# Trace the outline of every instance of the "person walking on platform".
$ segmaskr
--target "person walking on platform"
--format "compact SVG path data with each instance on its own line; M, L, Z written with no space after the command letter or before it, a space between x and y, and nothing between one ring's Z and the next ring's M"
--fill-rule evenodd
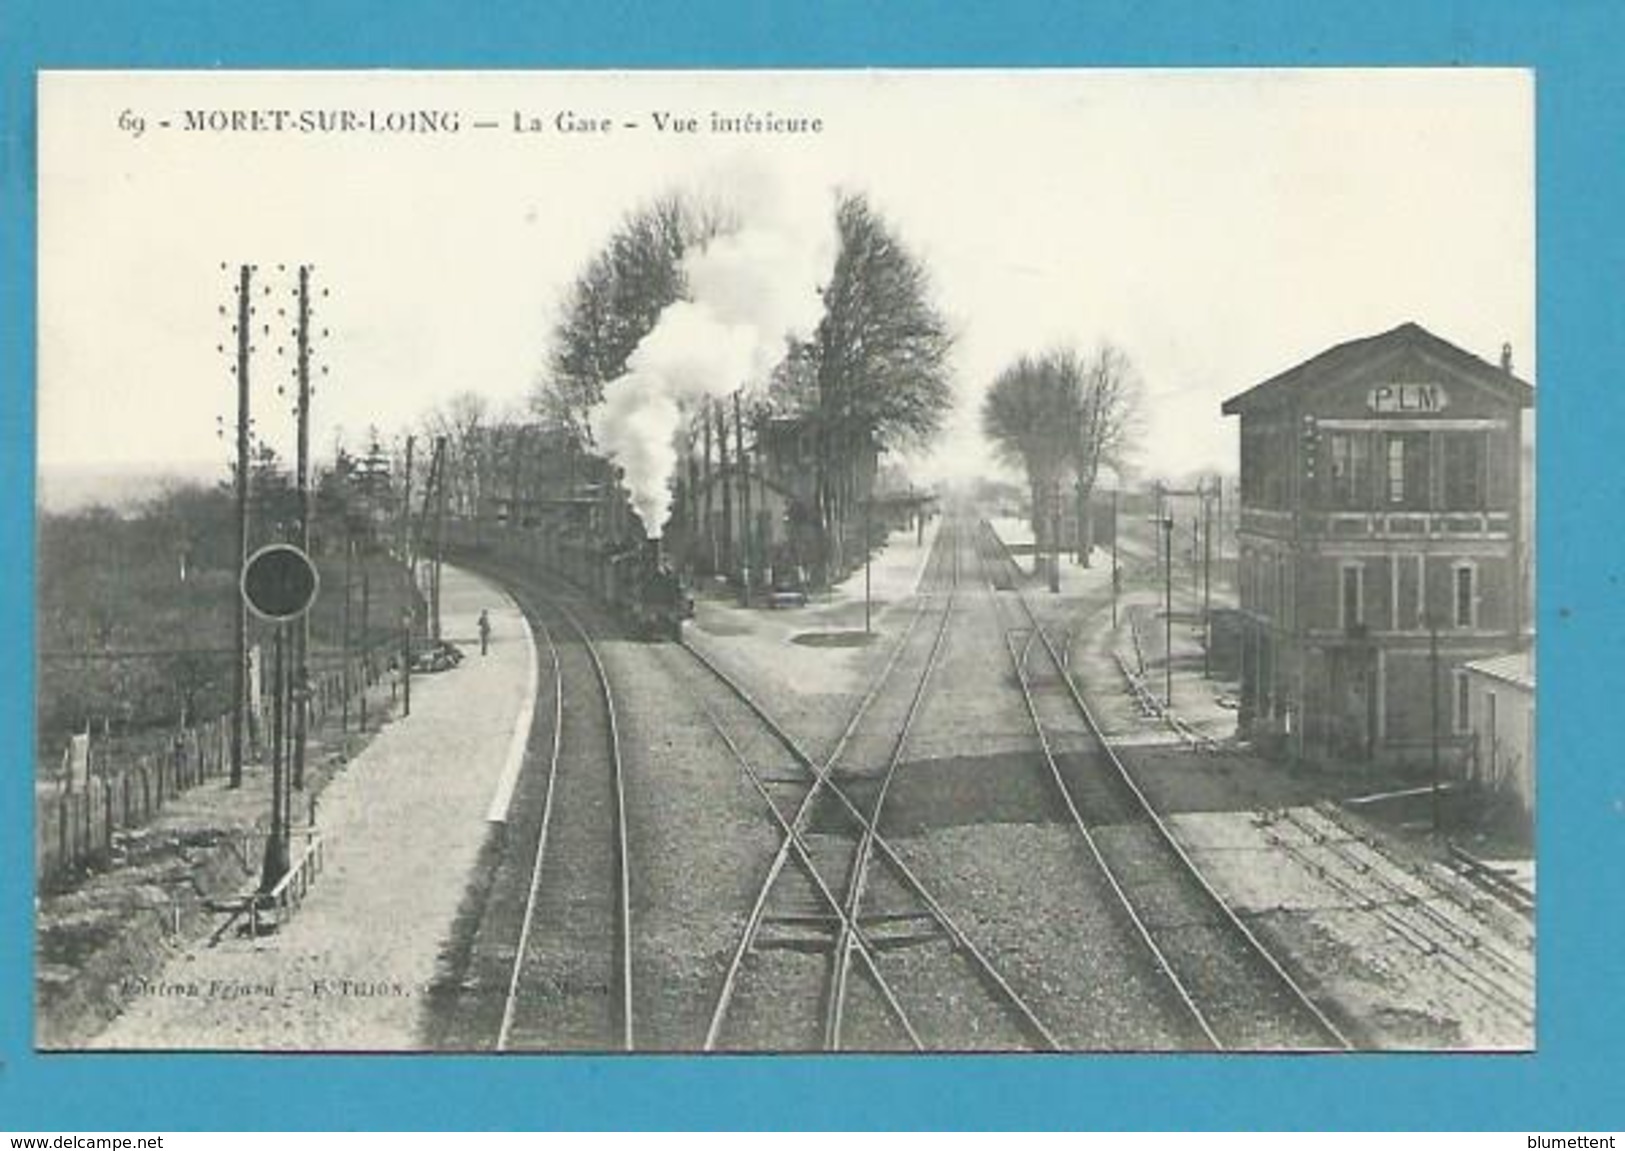
M482 609L478 621L478 629L482 656L487 655L491 632L491 624L488 609Z

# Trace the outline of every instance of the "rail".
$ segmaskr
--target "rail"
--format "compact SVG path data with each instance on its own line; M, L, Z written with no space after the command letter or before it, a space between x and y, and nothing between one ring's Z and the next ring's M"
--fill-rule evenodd
M1503 869L1474 856L1453 842L1448 843L1449 856L1463 876L1527 918L1533 918L1535 910L1535 894L1532 889L1520 883Z
M1361 841L1345 837L1334 823L1332 834L1288 809L1263 826L1266 840L1351 904L1377 914L1393 934L1414 948L1421 955L1436 960L1446 972L1489 1004L1526 1024L1533 1024L1533 1011L1525 991L1533 986L1525 969L1501 953L1479 930L1466 928L1430 904L1426 897L1395 882L1368 859L1360 858L1350 846ZM1284 825L1292 837L1276 829ZM1330 859L1316 857L1316 851Z
M871 814L859 841L848 887L846 909L837 938L834 960L835 983L826 1018L826 1049L837 1050L841 1047L846 995L853 941L853 925L859 915L867 885L869 864L874 848L874 841L890 788L900 765L912 730L939 660L951 619L959 581L957 534L950 527L948 534L953 564L946 600L941 609L941 618L908 708L889 754Z
M615 1007L617 1046L625 1052L635 1049L631 947L630 852L628 843L624 780L619 722L611 685L599 651L586 627L556 591L549 593L539 585L548 580L531 573L518 577L534 597L560 616L587 656L604 703L606 722L606 749L613 793L615 896L614 950L615 980L618 985ZM553 740L549 755L543 818L528 886L519 939L504 996L503 1011L495 1044L497 1051L511 1050L524 968L540 900L557 795L555 785L563 751L564 679L556 638L539 611L522 604L544 638L555 673Z
M532 866L514 959L504 997L503 1009L494 1048L499 1052L508 1049L517 1004L524 956L527 952L535 915L554 804L554 787L562 742L564 685L558 650L545 621L537 617L535 630L541 634L549 654L554 680L554 708L552 734L538 843Z
M1019 1023L1038 1048L1049 1051L1062 1050L1059 1041L928 888L885 837L877 834L873 844L906 886L937 920L958 952L967 958L980 978L1017 1013ZM698 649L684 641L683 649L743 704L804 770L820 781L845 812L863 828L870 822L840 785L829 779L830 765L820 765L745 687ZM729 970L705 1049L714 1049L720 1030L721 1021L737 977L737 966Z
M1140 788L1095 719L1033 610L1018 586L1013 590L1033 633L1046 650L1059 673L1070 700L1091 735L1103 752L1116 778L1128 789L1138 810L1143 813L1159 839L1173 854L1185 875L1194 881L1209 904L1217 910L1223 920L1270 971L1276 979L1309 1014L1319 1029L1338 1048L1352 1049L1353 1044L1310 997L1211 885ZM1008 548L989 522L983 521L984 532L1009 565L1015 563Z

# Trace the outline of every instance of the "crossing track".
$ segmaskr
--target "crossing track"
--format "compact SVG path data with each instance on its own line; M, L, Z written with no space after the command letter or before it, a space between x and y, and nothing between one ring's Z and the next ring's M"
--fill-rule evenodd
M540 590L533 581L508 574L505 580L544 646L553 677L552 737L547 758L539 829L495 1046L498 1051L634 1049L628 852L620 743L613 693L596 645L559 590Z
M909 732L927 692L948 626L959 578L959 547L953 526L943 525L909 622L824 763L817 763L740 684L691 646L685 650L708 674L689 678L696 701L766 805L783 840L765 874L714 1003L705 1049L763 1046L840 1049L1057 1049L1053 1036L882 835L886 794L905 757ZM773 957L784 950L814 954L820 963L777 964ZM858 751L880 742L888 748L877 762L863 763ZM955 1017L943 1019L941 1003L956 1003Z
M1143 795L1093 719L1055 645L1020 589L1020 571L989 523L979 524L976 554L1002 616L1013 670L1046 765L1090 854L1130 918L1152 964L1165 975L1204 1044L1214 1049L1348 1049L1354 1045L1208 883Z

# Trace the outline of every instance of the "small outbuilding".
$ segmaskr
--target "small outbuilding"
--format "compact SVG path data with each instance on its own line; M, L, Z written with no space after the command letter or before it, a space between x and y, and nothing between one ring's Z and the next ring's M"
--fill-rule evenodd
M1536 756L1535 727L1535 674L1533 653L1525 651L1466 663L1463 668L1471 735L1463 764L1467 779L1485 791L1515 799L1526 815L1533 815Z

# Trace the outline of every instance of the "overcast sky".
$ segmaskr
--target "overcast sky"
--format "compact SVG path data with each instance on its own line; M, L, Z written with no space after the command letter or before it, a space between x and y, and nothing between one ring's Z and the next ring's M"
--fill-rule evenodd
M564 289L629 209L672 187L739 187L776 199L781 226L827 234L834 188L863 191L932 272L938 302L959 335L954 364L958 410L922 476L989 469L976 429L980 392L1020 352L1113 340L1140 366L1151 399L1141 469L1168 474L1235 466L1235 424L1218 415L1221 400L1335 343L1413 320L1490 361L1511 341L1521 376L1535 379L1533 77L1521 71L1376 71L327 74L48 74L40 80L40 465L226 463L215 420L235 416L227 306L237 262L255 261L278 293L293 282L275 264L315 263L322 299L318 361L330 367L314 401L315 442L325 455L340 424L355 443L370 422L394 432L458 391L481 391L497 405L520 402L538 378ZM462 130L430 135L185 132L186 110L255 110L456 111ZM657 110L708 119L712 111L820 117L820 135L661 134L651 121ZM256 418L275 443L292 443L288 401L273 392L293 365L261 337L253 371ZM558 134L558 112L639 123L603 134ZM514 114L546 123L542 132L513 132ZM147 123L139 137L118 125L126 109Z

